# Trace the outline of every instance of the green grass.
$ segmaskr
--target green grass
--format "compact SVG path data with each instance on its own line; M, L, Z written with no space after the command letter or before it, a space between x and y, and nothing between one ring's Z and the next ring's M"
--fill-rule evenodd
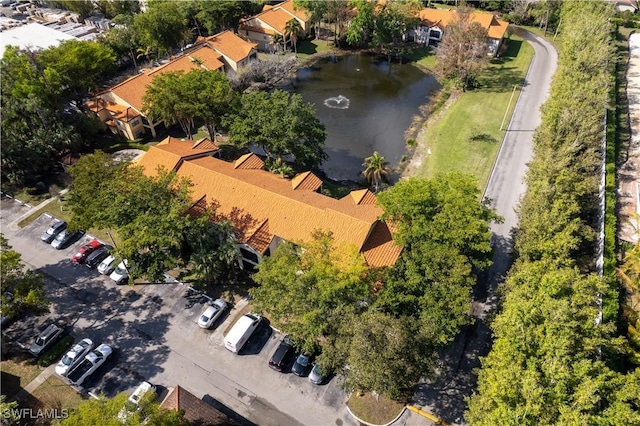
M478 79L480 85L478 89L460 94L456 101L447 109L443 111L440 118L431 122L424 133L423 139L417 142L430 150L432 154L427 154L416 172L416 176L431 177L437 174L452 171L461 171L471 173L478 178L481 188L485 185L505 132L500 127L515 85L519 85L510 104L504 127L508 125L520 88L533 54L533 48L520 37L511 36L507 50L500 59L494 60Z
M347 403L352 413L360 419L366 422L379 425L388 423L395 419L402 411L405 405L390 399L383 395L373 396L370 392L361 396L354 392Z
M409 53L405 55L405 58L421 67L431 70L435 67L435 54L429 51L431 50L425 46L420 46L418 47L414 47Z
M40 369L36 364L34 359L28 355L23 354L7 360L3 360L0 364L0 371L2 371L2 375L1 388L2 394L10 398L14 396L41 373ZM18 380L13 380L15 376Z
M318 53L327 52L333 50L333 43L329 41L321 40L305 40L298 43L297 48L297 56L301 59L305 59L310 56Z

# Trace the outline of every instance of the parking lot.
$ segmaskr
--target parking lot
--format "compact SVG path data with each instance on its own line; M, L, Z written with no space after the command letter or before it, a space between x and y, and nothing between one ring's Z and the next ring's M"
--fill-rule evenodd
M307 378L275 372L268 367L268 360L282 337L267 325L261 326L238 356L223 347L223 333L237 318L239 311L248 303L242 300L225 313L208 331L198 328L197 321L207 302L205 298L191 292L188 287L178 283L120 286L84 265L73 263L70 259L77 248L92 238L86 235L66 249L58 250L40 241L40 235L54 220L43 215L21 230L14 221L29 210L10 200L2 200L1 213L2 232L27 265L45 274L48 297L52 300L51 313L43 317L28 317L11 325L10 329L18 341L26 345L30 344L40 328L52 320L62 321L76 341L89 336L96 344L106 343L114 347L114 354L83 386L83 391L112 396L121 391L131 392L143 379L158 385L162 397L167 388L180 385L199 397L216 400L252 422L262 425L318 424L358 424L345 410L346 395L340 386L340 377L334 377L322 386L313 385Z

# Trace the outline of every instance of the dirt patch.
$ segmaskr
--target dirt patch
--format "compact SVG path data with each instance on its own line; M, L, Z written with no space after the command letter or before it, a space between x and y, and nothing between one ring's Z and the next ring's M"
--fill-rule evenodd
M9 398L14 396L41 373L41 369L35 364L34 360L30 355L24 354L18 354L10 359L4 360L0 362L1 380L1 393Z
M360 419L369 423L379 425L386 424L394 420L405 409L405 404L394 401L383 395L368 393L361 395L355 393L351 395L347 404L352 413Z

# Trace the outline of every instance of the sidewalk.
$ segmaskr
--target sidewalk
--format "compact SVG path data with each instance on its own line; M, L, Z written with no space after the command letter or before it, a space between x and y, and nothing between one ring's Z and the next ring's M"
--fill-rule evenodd
M15 397L15 401L19 402L26 398L30 394L32 393L53 374L55 370L56 364L52 364L43 371L32 381L23 388Z
M16 199L13 199L17 202L21 203L26 206L30 207L28 211L23 214L8 224L8 226L14 229L18 228L18 223L30 216L33 212L38 210L62 196L68 193L68 189L65 188L56 196L45 200L39 204L35 206L28 204Z

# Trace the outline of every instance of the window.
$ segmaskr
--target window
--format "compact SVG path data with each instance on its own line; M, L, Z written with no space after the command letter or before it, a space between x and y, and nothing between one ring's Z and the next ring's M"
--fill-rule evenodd
M132 120L130 124L132 125L130 126L137 126L140 122L139 118L136 118Z
M258 257L256 253L247 249L248 248L240 247L241 256L245 259L254 263L258 265L259 261Z

